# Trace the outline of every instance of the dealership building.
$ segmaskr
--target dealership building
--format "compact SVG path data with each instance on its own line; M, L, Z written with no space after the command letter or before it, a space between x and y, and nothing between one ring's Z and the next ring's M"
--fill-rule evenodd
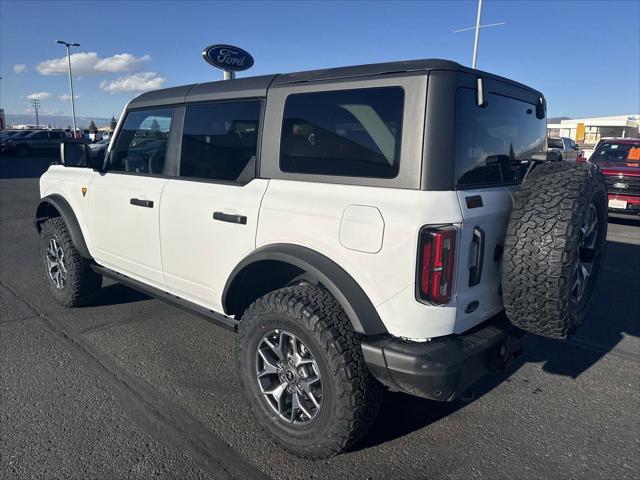
M631 114L615 116L572 119L562 119L558 121L553 119L547 124L547 132L549 137L566 137L570 138L580 145L587 157L592 153L594 147L601 138L613 137L634 138L639 138L639 132L640 114Z

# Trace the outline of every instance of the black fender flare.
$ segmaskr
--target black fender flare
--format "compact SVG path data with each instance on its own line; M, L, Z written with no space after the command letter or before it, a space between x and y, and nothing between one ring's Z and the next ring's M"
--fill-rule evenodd
M309 248L290 244L271 244L257 249L242 260L229 275L222 294L222 304L225 312L229 314L229 293L240 273L248 267L258 262L267 261L276 261L286 263L304 271L329 290L334 297L341 305L351 322L355 331L364 335L376 335L388 333L374 306L360 285L338 264L324 255Z
M42 223L50 218L56 216L49 213L51 208L55 209L65 222L67 226L72 242L81 256L88 259L92 259L85 241L83 234L76 216L72 208L66 199L58 194L53 194L42 198L38 205L34 222L34 226L40 234Z

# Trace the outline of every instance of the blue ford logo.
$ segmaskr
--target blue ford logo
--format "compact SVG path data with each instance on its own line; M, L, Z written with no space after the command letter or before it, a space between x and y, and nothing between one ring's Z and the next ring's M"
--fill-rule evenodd
M210 64L221 69L231 71L240 71L248 69L254 64L253 58L249 53L242 49L234 46L218 44L220 45L212 45L206 48L202 54L204 59Z

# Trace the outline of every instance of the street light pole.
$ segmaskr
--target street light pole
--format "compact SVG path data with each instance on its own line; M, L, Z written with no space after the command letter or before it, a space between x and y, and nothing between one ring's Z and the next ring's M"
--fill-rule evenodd
M70 89L72 111L73 133L74 139L77 133L76 120L75 108L74 95L72 75L71 67L70 54L70 46L78 47L81 45L77 43L69 43L61 40L57 40L56 43L64 45L66 47L68 64L68 70Z

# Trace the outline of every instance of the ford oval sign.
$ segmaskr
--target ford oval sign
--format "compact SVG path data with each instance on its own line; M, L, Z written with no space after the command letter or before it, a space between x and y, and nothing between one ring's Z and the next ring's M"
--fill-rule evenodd
M243 49L229 45L212 45L206 48L202 54L205 61L214 66L227 71L242 71L250 68L254 63L253 57Z

